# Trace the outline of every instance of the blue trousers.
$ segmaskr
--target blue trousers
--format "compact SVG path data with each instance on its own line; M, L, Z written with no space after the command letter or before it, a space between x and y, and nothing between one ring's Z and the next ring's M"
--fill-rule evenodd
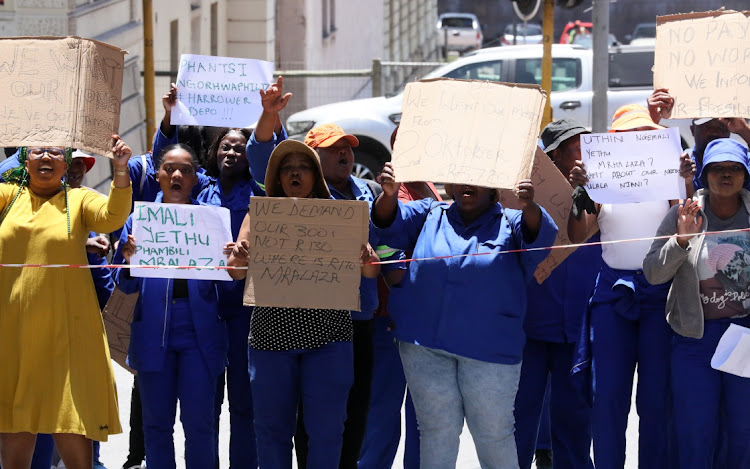
M248 339L251 316L249 308L244 308L242 312L226 319L228 335L228 365L224 374L219 375L216 393L216 405L215 409L217 436L216 442L218 451L218 436L219 418L224 397L225 374L229 401L230 429L229 456L230 468L257 468L257 451L255 442L256 438L254 429L251 385L248 370ZM215 468L219 468L218 459Z
M551 435L550 408L550 400L551 388L550 381L548 378L542 409L536 443L536 450L552 450Z
M549 376L551 382L550 403L551 442L555 469L594 469L590 457L591 433L590 408L580 393L573 387L570 372L575 348L575 344L554 343L527 339L524 351L518 391L515 402L515 436L520 469L530 469L537 444L537 438L540 428L543 405Z
M280 351L268 351L249 348L249 369L252 389L259 468L264 469L288 469L292 467L292 438L295 434L297 410L300 399L304 408L304 424L309 437L307 458L307 466L316 469L338 469L341 452L348 394L353 382L353 350L351 342L335 342L316 349Z
M406 385L401 359L392 332L388 330L391 321L390 317L380 317L375 319L375 330L373 338L374 354L372 389L365 437L357 467L361 469L378 469L392 467L401 437L401 409L404 404L404 396ZM419 469L419 436L413 402L407 389L405 408L406 434L403 465L405 469Z
M675 334L672 341L671 372L673 386L672 391L679 458L679 468L684 469L710 469L717 466L713 464L715 453L720 435L727 440L727 463L720 467L739 468L750 468L750 406L748 402L750 395L750 380L710 368L710 362L720 338L732 322L750 328L750 318L706 320L703 339L686 338ZM726 431L720 432L720 416L724 417Z
M180 401L180 416L185 435L185 460L187 469L204 469L213 467L216 459L214 407L217 377L209 373L201 355L187 300L178 300L173 306L169 332L168 353L162 370L157 372L138 371L138 377L141 396L147 465L160 469L172 469L176 468L173 435L177 401Z
M640 418L639 433L639 469L661 469L669 467L671 420L669 361L671 330L665 319L665 305L668 285L649 285L641 271L617 271L604 265L600 273L591 303L591 324L593 367L595 392L592 413L594 460L597 469L622 469L625 462L627 421L630 408L634 373L638 365L638 381L636 395L636 408Z

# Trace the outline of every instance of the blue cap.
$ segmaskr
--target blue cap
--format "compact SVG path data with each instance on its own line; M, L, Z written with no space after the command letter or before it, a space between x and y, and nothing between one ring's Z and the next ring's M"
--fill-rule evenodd
M699 177L704 187L708 187L706 176L707 172L706 168L712 163L729 162L734 162L742 164L745 168L746 173L745 184L745 189L750 189L750 168L748 158L748 150L740 143L730 138L721 138L711 141L706 147L703 158L703 163Z

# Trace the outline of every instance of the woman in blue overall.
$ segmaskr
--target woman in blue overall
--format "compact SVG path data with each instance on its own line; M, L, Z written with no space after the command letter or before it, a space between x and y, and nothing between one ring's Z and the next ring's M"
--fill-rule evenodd
M252 308L243 306L244 280L218 283L219 301L219 314L226 322L229 342L228 363L226 374L230 417L230 466L236 468L257 467L257 452L255 446L255 435L253 424L252 397L247 365L248 348L247 339L249 333ZM251 134L249 130L224 128L217 136L209 151L205 173L215 181L199 194L197 200L204 204L224 207L230 210L231 224L233 239L237 238L251 196L266 195L250 174L246 146ZM219 375L216 397L216 416L220 413L224 395L224 375Z
M669 355L671 331L663 315L670 283L651 284L643 274L642 263L651 243L646 241L606 244L602 246L603 264L589 305L591 349L594 383L594 395L592 411L592 430L595 468L600 469L622 469L625 463L627 418L630 411L634 372L638 365L638 383L636 393L636 407L640 418L639 433L639 468L665 469L669 467L671 415L669 403ZM654 237L661 220L678 199L636 203L612 204L596 204L597 214L586 213L579 219L570 215L567 233L572 243L583 242L597 221L602 242L608 241ZM645 107L633 104L620 107L615 113L610 132L657 130L664 128L654 123ZM588 182L584 166L578 161L570 176L573 186L584 185ZM682 156L680 173L686 180L686 187L692 188L692 170L690 160Z
M750 282L746 271L750 254L750 237L747 232L708 235L704 233L750 228L750 178L747 149L733 139L721 138L707 144L699 177L704 187L683 205L673 207L661 223L656 236L684 235L680 237L654 240L643 264L644 275L652 282L673 282L668 295L666 313L668 323L675 332L671 345L671 365L672 395L680 469L710 469L718 466L714 463L714 453L721 437L727 438L728 460L725 467L740 468L750 467L750 407L747 402L750 391L750 380L711 368L712 357L720 339L731 323L750 328ZM723 415L726 431L718 432Z
M348 310L261 307L256 305L252 315L249 339L249 369L252 389L259 467L263 469L290 469L292 465L292 438L295 432L298 401L303 401L305 426L309 435L308 467L319 469L337 469L340 458L347 400L353 379L352 321ZM265 189L269 197L332 198L325 182L317 153L302 142L286 139L272 151L265 177ZM250 216L246 215L228 265L233 266L248 266ZM375 278L379 272L379 265L364 265L361 270L364 277ZM363 247L361 259L363 263L377 259L369 245ZM246 270L229 270L234 278L245 278Z
M525 286L539 263L549 253L543 250L518 253L494 254L503 251L553 245L558 228L546 211L534 202L534 186L530 180L521 180L515 188L522 210L504 209L498 202L498 190L455 183L449 191L455 201L452 205L425 199L404 204L396 199L399 188L389 162L380 177L384 193L373 203L372 222L380 231L382 244L413 252L413 258L432 259L412 263L401 282L392 286L389 302L395 326L394 330L408 386L412 394L420 435L420 466L429 469L455 468L464 419L471 431L481 466L488 469L518 468L513 409L519 380L524 341L523 321L526 308Z
M177 401L180 401L181 419L186 437L185 458L187 468L204 469L214 466L216 457L214 417L214 403L217 376L225 369L227 352L226 326L218 314L218 297L216 281L132 277L128 268L116 272L117 285L125 293L140 292L134 313L127 364L137 371L142 403L147 465L151 467L167 469L176 468L173 438ZM191 148L181 143L165 147L157 176L162 191L155 202L187 204L198 204L189 196L196 182L197 157ZM134 252L138 240L132 236L132 215L126 222L113 263L128 262Z

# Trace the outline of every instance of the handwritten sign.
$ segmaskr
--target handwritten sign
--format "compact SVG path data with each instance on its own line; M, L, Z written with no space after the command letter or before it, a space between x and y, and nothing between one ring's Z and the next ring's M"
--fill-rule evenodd
M130 261L130 265L145 265L209 267L226 266L227 257L223 252L224 245L232 240L229 209L202 205L136 202L133 214L133 234L135 238L136 250ZM146 277L215 280L232 280L225 269L131 269L131 276Z
M136 373L126 363L128 352L131 333L130 324L132 323L133 313L140 293L125 294L119 288L115 288L102 313L103 320L108 341L111 358L124 368L134 374Z
M403 97L401 122L392 157L397 182L427 181L465 184L501 188L512 188L518 180L528 178L531 168L546 96L539 86L476 81L437 79L408 84Z
M262 111L261 99L258 91L267 88L272 81L273 63L257 60L187 54L182 54L177 77L178 95L178 102L172 113L171 124L201 125L221 127L247 127L256 122Z
M675 100L671 118L732 117L750 118L750 95L748 91L750 84L750 12L720 11L662 16L657 17L654 77L655 88L667 88Z
M0 103L0 146L8 147L27 146L58 146L76 148L111 157L112 134L118 133L119 126L123 73L124 51L105 43L77 37L40 37L36 38L0 38L0 95L4 97Z
M244 305L308 308L325 308L359 310L360 258L360 247L368 242L369 212L367 202L314 199L274 198L260 197L251 199L250 210L250 259L244 299Z
M532 168L531 179L535 189L535 202L544 208L553 219L558 227L557 237L554 245L571 245L566 229L572 203L572 196L573 188L547 155L541 149L537 147ZM575 248L549 250L549 255L538 265L534 275L540 285L564 259L574 252ZM499 190L499 201L505 208L520 209L518 199L512 190ZM596 223L587 238L596 233L600 229Z
M681 148L679 129L674 128L660 130L581 135L581 146L582 160L585 166L589 180L586 189L592 199L599 203L609 203L616 204L686 198L685 180L679 175Z

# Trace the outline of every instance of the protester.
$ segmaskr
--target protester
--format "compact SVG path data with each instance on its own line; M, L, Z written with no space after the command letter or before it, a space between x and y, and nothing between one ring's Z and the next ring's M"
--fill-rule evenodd
M5 469L26 468L30 465L37 433L51 433L68 469L89 469L93 465L91 439L105 441L109 434L120 433L114 378L105 334L90 273L82 269L69 269L63 276L58 269L32 267L0 268L0 293L5 302L0 320L0 356L4 357L4 380L0 381L0 413L0 462ZM131 194L127 164L131 150L116 134L113 138L113 156L114 176L109 199L86 189L69 189L61 180L71 161L71 150L53 147L22 148L19 157L22 166L5 173L5 179L12 184L0 184L0 264L84 264L86 260L84 246L90 231L110 232L122 225L127 217Z
M728 467L750 467L750 448L747 444L750 433L750 408L744 403L750 392L750 380L712 369L711 360L721 337L731 324L750 327L747 305L750 298L750 283L743 271L750 246L746 232L706 235L705 233L750 228L750 172L747 149L737 142L727 138L712 140L705 148L699 178L704 188L698 191L692 199L672 208L661 223L656 236L682 235L678 237L654 240L644 262L644 272L649 281L656 283L672 282L667 301L666 319L676 333L671 343L671 365L672 395L680 469L712 468L719 437L720 422L724 421L727 427L724 437L728 439Z
M347 405L347 415L340 466L341 469L356 469L365 435L372 383L373 357L374 312L378 305L376 278L362 277L360 287L361 310L350 312L353 321L354 379ZM380 191L380 186L373 181L368 181L352 176L354 157L352 147L358 146L359 142L355 136L346 134L340 126L333 124L325 124L311 129L305 137L305 143L317 151L328 188L334 199L367 201L370 205ZM306 468L306 446L307 437L301 417L305 410L300 406L297 432L295 436L295 448L300 469ZM369 242L373 247L379 244L371 231Z
M712 141L719 138L729 138L732 133L741 137L746 143L750 145L750 126L746 120L741 118L701 118L692 120L690 129L695 141L694 147L688 153L695 166L695 171L693 181L694 191L704 187L701 181L700 176L703 163L704 152L708 144ZM663 118L667 119L671 117L674 99L669 93L669 89L656 89L648 99L650 113L655 123L659 123L659 119Z
M378 282L378 294L379 304L375 314L375 327L373 339L374 348L372 386L366 432L358 464L358 469L375 469L392 466L398 448L401 435L401 410L403 405L405 411L405 428L406 432L403 465L405 469L417 469L419 465L419 436L413 402L411 395L408 391L401 361L392 330L393 322L388 311L388 294L391 286L399 283L407 271L408 263L383 264ZM430 198L436 201L443 201L433 183L425 182L411 182L402 184L399 190L398 199L405 202ZM386 246L377 246L377 252L381 260L392 260L406 258L398 251ZM391 148L393 148L398 130L398 125L391 134Z
M649 240L605 244L601 247L603 262L590 303L590 333L586 325L581 336L591 340L591 352L595 384L592 417L594 462L597 469L623 468L625 460L625 433L630 406L634 371L638 365L638 385L636 393L636 406L640 418L639 441L639 468L668 468L670 426L669 391L669 354L670 332L663 315L669 284L650 284L643 274L642 263L650 244ZM613 204L596 204L594 213L582 213L580 220L571 214L568 225L568 235L572 243L582 243L598 221L602 241L649 238L654 236L660 222L671 206L680 202L663 200L637 203ZM615 112L610 132L655 130L664 128L653 122L646 107L634 104L621 107ZM570 179L573 186L586 186L586 171L579 159L571 172ZM680 173L688 186L692 176L692 165L684 155L681 159Z
M249 364L252 389L259 464L262 469L291 468L292 438L295 432L297 408L300 400L305 410L304 423L309 435L307 462L311 468L337 468L339 463L346 410L346 400L353 381L352 346L352 327L350 314L347 310L262 307L254 308L251 322ZM332 198L326 185L318 156L313 149L300 142L286 140L278 145L271 154L265 178L265 189L269 197ZM228 265L245 267L248 263L250 217L246 215ZM378 275L379 265L364 265L361 274L372 279ZM362 263L377 260L369 245L362 247ZM244 278L246 270L229 270L233 278Z
M230 417L230 467L257 467L257 455L253 425L252 397L248 369L248 349L247 340L249 333L252 308L243 306L244 281L221 282L217 285L219 294L219 314L226 321L229 341L228 361L226 380ZM231 226L233 239L237 238L243 218L247 212L248 200L253 196L266 194L251 176L245 149L251 133L248 129L222 129L209 150L206 174L216 180L201 192L197 199L199 203L224 207L230 210ZM224 398L225 379L223 373L219 376L216 393L216 430L218 433L218 420Z
M380 178L384 193L373 203L372 220L385 244L413 252L414 258L431 259L412 264L401 283L392 287L390 299L391 312L395 322L395 333L408 385L413 397L419 426L421 467L434 468L455 467L460 435L465 418L473 437L482 467L505 468L518 467L513 431L514 423L513 412L524 340L523 319L526 307L525 285L547 252L543 251L469 257L465 254L488 253L552 245L558 229L545 210L534 202L534 186L529 179L519 182L515 188L522 210L504 209L498 202L498 190L461 184L451 185L454 203L450 205L426 199L405 204L397 201L398 186L391 164L387 163ZM437 286L443 291L435 295Z
M225 369L227 349L226 325L218 314L217 281L133 277L128 267L116 272L117 285L125 294L140 292L134 312L128 355L128 365L136 371L140 388L147 463L151 468L176 468L173 437L177 401L180 401L180 415L186 437L185 460L188 468L204 469L214 466L216 457L214 418L214 403L217 377ZM193 149L183 144L175 144L164 148L157 177L162 190L155 202L178 204L199 204L189 196L197 181L197 157ZM113 263L129 263L138 241L132 234L133 220L132 215L125 224Z
M582 320L601 265L601 247L594 246L577 249L553 270L541 285L532 280L527 287L528 304L524 326L527 338L524 350L518 391L515 406L516 438L520 469L530 469L537 445L537 436L540 430L543 405L548 384L551 380L550 411L551 443L555 469L577 469L594 468L590 458L591 435L590 406L574 385L570 375ZM581 159L580 135L589 133L586 128L572 118L566 118L549 123L543 130L541 136L545 151L567 180L576 161ZM599 235L594 235L588 242L599 242Z
M263 112L253 133L246 129L220 129L212 145L209 149L206 174L212 178L212 183L200 193L197 200L202 203L226 207L230 210L233 239L237 238L251 196L265 195L262 184L253 177L250 162L261 162L263 174L274 145L257 144L254 137L258 131L262 136L269 126L271 135L265 138L272 140L275 125L281 126L278 115L291 97L291 93L283 94L283 77L267 89L260 91ZM244 280L219 283L219 312L227 323L229 347L226 384L228 392L230 419L230 440L229 451L230 467L257 467L257 460L250 379L248 372L248 339L252 308L243 306ZM224 373L217 382L216 405L216 443L218 452L219 418L224 397ZM220 465L217 452L216 469Z

